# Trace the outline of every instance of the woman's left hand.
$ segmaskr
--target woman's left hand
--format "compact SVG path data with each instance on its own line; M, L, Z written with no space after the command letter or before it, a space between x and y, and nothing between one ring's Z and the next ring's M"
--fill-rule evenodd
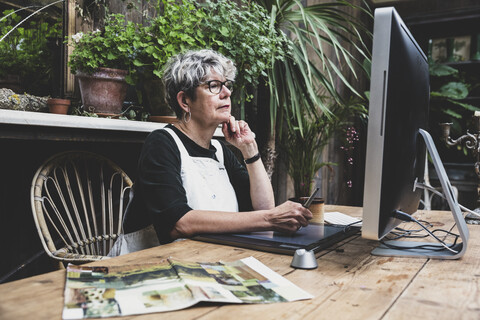
M250 129L248 125L245 121L241 120L237 121L232 115L227 123L223 123L222 131L227 142L228 142L242 151L246 148L251 149L246 146L253 144L256 149L255 135Z
M245 161L245 166L248 172L250 185L250 194L252 206L255 210L266 210L274 208L275 202L272 186L271 182L260 157L257 143L255 139L255 135L250 129L248 125L244 120L236 121L232 115L227 123L223 123L222 130L226 141L240 150Z

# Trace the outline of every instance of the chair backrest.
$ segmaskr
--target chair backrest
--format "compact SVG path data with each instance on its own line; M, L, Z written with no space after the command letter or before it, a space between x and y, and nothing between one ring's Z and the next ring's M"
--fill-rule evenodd
M37 229L44 248L48 255L58 260L66 262L80 263L104 259L110 250L122 229L123 215L131 193L132 182L123 170L110 160L100 155L82 151L72 151L55 155L46 161L37 171L32 181L31 194L32 211Z

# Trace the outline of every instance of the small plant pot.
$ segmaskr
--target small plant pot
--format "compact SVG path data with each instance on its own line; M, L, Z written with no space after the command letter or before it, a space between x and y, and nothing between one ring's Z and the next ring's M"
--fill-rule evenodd
M58 114L67 114L70 106L70 100L66 99L61 99L51 98L47 100L47 104L49 108L49 112L51 113Z

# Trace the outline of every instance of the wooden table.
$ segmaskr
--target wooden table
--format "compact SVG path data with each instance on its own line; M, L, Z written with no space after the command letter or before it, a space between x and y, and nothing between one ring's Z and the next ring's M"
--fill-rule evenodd
M250 319L255 318L262 319L480 319L480 225L469 225L470 237L468 251L462 259L453 261L416 258L375 257L369 253L378 242L363 239L359 236L350 238L334 247L318 253L318 268L314 270L297 270L290 267L291 256L281 255L186 240L130 254L105 261L92 263L96 265L117 265L144 262L156 262L169 256L190 261L231 261L246 257L253 256L272 269L315 296L313 300L259 305L202 304L180 311L125 317L120 319ZM65 272L61 270L42 275L0 285L0 319L60 319L63 306L63 296ZM447 229L454 224L449 212L430 211L422 213L421 218L432 223L437 227ZM325 210L342 212L357 216L361 216L361 208L334 206L327 206Z

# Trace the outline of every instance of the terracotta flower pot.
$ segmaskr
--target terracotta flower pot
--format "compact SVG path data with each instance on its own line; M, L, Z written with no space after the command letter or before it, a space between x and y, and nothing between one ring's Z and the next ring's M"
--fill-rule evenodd
M79 84L82 101L85 111L111 115L117 115L121 113L124 100L126 96L128 86L125 80L125 76L129 73L125 70L106 68L98 68L98 70L92 74L88 74L83 72L78 72L76 76L79 80Z
M47 100L47 104L49 108L50 113L61 114L67 114L70 106L70 100L66 99L63 99L51 98Z

